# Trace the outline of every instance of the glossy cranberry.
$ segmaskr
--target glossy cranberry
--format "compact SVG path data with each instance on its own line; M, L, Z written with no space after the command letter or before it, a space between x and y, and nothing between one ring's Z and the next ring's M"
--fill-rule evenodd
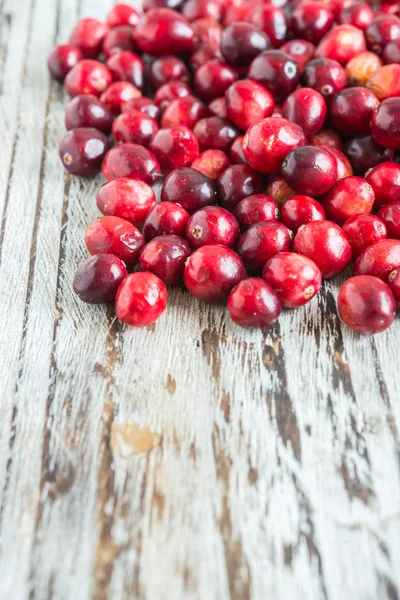
M155 195L151 187L144 182L136 179L119 178L111 181L105 184L98 190L96 199L99 210L105 215L110 216L115 216L127 220L138 227L142 226L149 213L155 205Z
M278 48L286 41L288 28L286 16L284 12L280 7L265 3L260 5L256 2L254 2L250 10L248 20L265 33L271 41L274 47Z
M373 334L381 332L387 329L392 323L395 317L396 307L394 296L389 287L384 282L377 278L369 275L363 275L348 279L342 286L338 296L338 309L340 317L349 327L362 334Z
M165 235L171 235L184 237L187 223L189 219L190 215L183 207L176 203L166 201L154 205L147 217L143 227L143 232L146 242L158 236Z
M313 146L303 146L291 150L282 163L281 173L288 185L298 193L311 196L317 196L326 193L337 180L337 163L335 158L329 151L319 147Z
M237 22L230 25L223 30L221 41L220 50L225 61L229 64L236 66L248 66L257 55L271 47L271 43L269 37L260 29L251 23Z
M126 52L135 52L137 49L134 36L135 28L127 25L121 25L110 30L105 37L103 43L103 53L108 60L113 54L123 51Z
M400 63L400 39L398 40L389 42L385 47L382 54L383 62L386 64L396 63Z
M329 114L330 124L336 129L344 133L355 134L368 133L370 129L371 118L375 110L379 105L379 101L375 95L369 90L364 87L353 87L344 90L333 97L329 105Z
M374 13L370 6L363 2L356 2L346 7L341 11L340 18L340 23L345 24L350 24L365 32L375 19Z
M191 165L191 168L196 170L213 180L217 180L220 176L230 165L230 161L226 154L223 151L214 149L210 149L203 152L195 159Z
M199 145L196 137L192 131L185 126L175 126L165 127L161 129L152 137L149 147L159 161L162 168L167 169L175 169L190 165L199 154Z
M163 235L155 237L143 247L139 259L139 267L141 271L147 271L152 273L161 279L165 285L172 285L178 282L182 278L186 260L191 255L192 251L187 241L175 235Z
M233 143L229 151L229 159L231 164L247 164L247 161L244 152L243 146L243 142L244 136L238 136Z
M301 88L291 93L283 104L283 116L287 119L299 125L303 130L306 136L312 135L322 128L325 120L327 110L325 101L322 95L312 88Z
M303 78L303 82L304 86L312 88L316 90L326 98L333 96L344 89L346 85L346 75L342 66L335 60L328 58L318 58L309 62L304 71Z
M285 100L288 95L296 86L299 80L299 70L296 63L291 56L279 50L271 50L264 52L254 59L250 66L248 74L248 78L259 83L270 91L277 103Z
M186 97L174 99L166 108L162 116L161 123L162 127L166 127L172 125L183 125L191 129L193 128L198 121L208 115L208 109L202 101L193 96L184 96Z
M366 176L366 180L373 188L375 195L375 199L374 208L378 208L392 201L400 201L400 165L393 162L383 162L371 170Z
M119 320L129 325L136 327L143 327L154 323L162 314L166 308L167 298L167 292L164 283L154 274L147 272L138 272L130 274L126 277L120 286L116 298L116 313Z
M396 303L398 309L400 306L400 270L396 270L391 272L388 278L388 284L394 296Z
M66 170L72 174L83 177L91 177L95 175L100 171L103 159L110 147L110 142L104 133L94 128L77 128L67 133L62 140L59 147L59 155Z
M287 199L295 194L294 190L289 186L283 178L280 175L273 178L269 183L267 187L267 194L273 198L277 203L280 208L282 205Z
M218 22L211 18L200 18L191 22L195 37L195 48L200 49L205 46L216 52L219 50L222 34L222 27Z
M383 66L375 72L371 76L367 83L367 86L377 97L381 102L387 98L400 96L400 64L393 63Z
M104 133L110 134L113 120L113 116L110 110L100 102L96 96L88 95L79 95L72 99L67 105L65 115L65 126L67 130L75 129L81 127L90 127L98 129Z
M382 16L375 17L373 21L366 31L366 37L369 48L377 54L381 54L388 43L399 39L400 35L400 18L394 15L384 15Z
M100 62L92 60L82 60L74 66L65 78L65 87L70 96L76 96L82 94L100 96L104 91L112 82L112 75L109 69Z
M144 147L133 143L125 143L117 146L109 151L105 157L102 166L102 171L104 176L108 181L120 178L138 179L152 185L161 175L161 168L155 156Z
M310 0L297 4L291 16L291 25L294 35L295 35L314 44L318 43L332 27L334 21L334 17L331 10L321 2Z
M195 249L205 245L220 244L228 247L232 247L236 241L239 235L239 225L235 217L228 211L220 207L212 206L208 206L195 212L190 218L187 224L185 236L190 245Z
M74 28L70 36L69 41L70 44L79 48L85 58L96 58L101 53L103 40L108 31L108 27L96 19L86 18L79 21Z
M300 74L302 74L308 62L310 62L314 55L315 50L315 46L310 42L300 39L295 39L285 43L281 46L281 50L286 53L290 55L297 64Z
M107 24L110 28L117 27L121 25L125 25L136 26L139 20L139 15L137 11L131 6L123 3L119 3L114 6L110 11L107 16Z
M371 125L371 132L374 139L380 145L396 149L400 149L400 97L395 98L388 98L381 103L373 115Z
M264 194L255 194L242 199L237 205L234 210L234 214L239 224L242 231L245 231L255 224L260 222L269 221L277 221L279 216L279 211L278 206L275 200L269 196Z
M343 271L350 261L352 256L351 246L347 238L338 225L329 221L313 221L301 227L294 238L293 249L294 251L304 255L314 261L321 271L322 277L327 278L333 277Z
M242 234L237 243L237 252L248 269L252 270L261 269L268 260L280 252L286 252L291 249L292 239L289 231L286 226L281 223L274 221L264 221L255 224Z
M353 258L357 258L365 248L372 244L376 243L387 237L387 231L383 222L376 216L364 213L350 217L346 220L342 227L343 231L346 235L350 243L353 254Z
M350 217L362 213L370 213L374 203L375 195L372 188L363 178L352 176L337 181L327 194L320 198L328 219L334 221L340 225Z
M341 65L345 65L355 56L366 50L366 44L363 32L359 29L351 25L343 24L335 27L328 32L320 42L315 51L315 56L319 58L329 58L338 61Z
M228 299L227 306L230 317L237 325L247 328L263 328L272 325L277 319L281 311L281 305L277 295L268 283L259 278L252 277L242 280L232 291Z
M122 260L128 267L136 266L139 255L144 244L144 238L138 229L131 223L123 219L112 216L105 216L97 219L86 228L85 237L85 243L90 254L94 255L101 253L113 254Z
M183 0L143 0L142 8L144 12L148 12L153 9L158 8L167 8L176 10L180 10L182 8Z
M193 50L194 42L194 34L189 22L180 14L167 8L158 8L150 11L141 17L135 29L135 40L140 49L147 54L158 56L160 55L173 54L179 55L189 53Z
M58 45L53 49L48 58L48 68L50 73L53 78L59 81L64 81L65 77L71 70L83 57L81 50L75 46L66 44L62 45Z
M111 55L106 64L112 74L114 81L126 81L136 86L137 88L142 89L144 84L144 64L141 58L133 52L127 51L117 51Z
M387 231L388 237L394 239L400 239L400 201L395 201L384 205L378 212L377 215L383 222L386 227Z
M211 179L194 169L185 167L173 170L166 178L161 191L161 202L175 202L181 205L185 210L191 214L199 209L216 203L216 185Z
M311 197L302 195L293 195L284 202L281 208L280 219L283 224L289 229L296 233L300 227L313 221L318 221L325 220L325 212L321 204Z
M356 136L346 141L343 150L346 155L350 160L353 167L354 173L364 176L367 170L374 167L380 163L387 161L391 161L393 158L393 150L388 148L384 148L375 142L371 135L364 135L360 136Z
M219 201L227 208L232 209L244 198L251 195L261 193L263 185L261 175L247 165L241 164L236 164L228 167L218 180L217 190Z
M159 88L170 81L176 80L188 82L190 78L187 68L183 61L172 55L168 55L155 59L151 65L149 78L152 86L155 90Z
M366 51L352 58L347 64L345 70L348 84L354 86L365 86L370 78L382 65L382 61L375 53Z
M159 122L161 115L161 110L153 101L148 98L144 97L138 97L130 100L122 106L123 112L129 112L132 110L138 110Z
M342 141L340 135L335 131L331 129L321 129L320 131L310 136L309 141L311 145L322 147L329 149L335 148L336 149L341 150L342 146Z
M353 270L354 275L362 275L366 274L374 276L387 281L390 273L400 267L400 240L384 239L364 249L356 261Z
M238 77L237 73L232 67L215 59L214 60L210 60L204 64L196 71L194 79L194 85L196 93L204 100L212 100L224 95L225 92L229 87Z
M98 254L88 258L78 266L73 282L73 287L74 291L83 302L94 304L113 301L115 299L119 286L128 273L125 265L117 256L110 254Z
M227 109L227 115L230 120L241 129L245 131L252 125L267 117L271 116L274 106L274 101L272 95L262 85L250 80L242 80L233 83L225 93Z
M208 117L197 122L193 130L194 133L197 138L201 152L208 149L216 149L228 152L234 140L240 135L240 131L228 120L217 117Z
M135 110L131 110L133 111L121 113L114 122L112 130L114 139L118 143L131 142L148 147L151 137L160 129L156 121L142 112Z
M222 118L226 118L227 116L227 107L225 97L220 97L222 98L217 98L211 101L208 106L209 112L211 116L217 116Z
M191 88L186 84L182 82L176 81L172 81L165 84L158 89L154 97L154 101L156 105L164 109L171 103L174 99L187 96L192 94Z
M113 115L119 115L122 111L122 107L130 100L141 96L140 90L130 83L126 81L116 81L107 87L107 88L102 94L100 98L101 102L112 111Z
M187 0L183 5L182 9L182 13L188 21L193 21L197 19L204 18L211 18L216 20L220 20L222 13L223 8L222 3L218 0Z

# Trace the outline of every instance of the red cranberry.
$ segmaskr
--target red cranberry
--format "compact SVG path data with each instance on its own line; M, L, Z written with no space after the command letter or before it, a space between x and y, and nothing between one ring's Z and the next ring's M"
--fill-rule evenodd
M142 8L145 13L153 9L158 8L167 8L176 10L180 10L182 8L183 0L143 0Z
M238 255L231 249L221 245L206 245L195 250L188 260L184 272L184 281L187 288L194 296L201 300L209 301L226 300L233 288L242 280L246 277L246 271L242 262Z
M223 20L223 25L226 27L233 23L237 22L248 21L250 16L253 5L251 2L247 3L237 2L239 3L231 3L231 5L225 7L224 15Z
M346 235L350 243L353 254L353 258L357 258L365 248L372 244L376 243L387 237L387 231L383 222L376 216L364 213L350 217L346 220L342 227L343 231Z
M393 158L393 150L388 148L384 148L375 142L371 135L364 135L360 136L356 136L346 141L343 151L350 160L355 174L364 175L368 169L372 168L381 163L387 161L391 161Z
M280 219L283 224L295 233L296 233L301 226L311 222L325 220L325 212L321 204L311 197L302 195L294 195L287 199L283 204L281 208Z
M319 42L331 28L334 21L334 17L331 10L327 6L320 2L311 0L297 4L291 16L291 26L294 34L299 37L315 44Z
M119 320L129 325L136 327L143 327L154 323L162 314L166 308L167 298L167 292L164 284L156 275L146 272L137 272L127 276L119 287L116 299L116 313Z
M65 78L65 87L70 96L75 96L82 94L100 96L104 91L112 82L112 75L109 69L100 62L92 60L82 60L74 66Z
M389 42L385 47L382 54L384 64L400 63L400 39L398 40Z
M353 176L353 171L352 166L350 162L344 153L337 149L329 146L319 146L327 150L335 157L337 165L337 180L344 179L342 178Z
M343 271L350 261L352 256L351 247L347 238L338 225L329 221L313 221L301 227L294 238L293 249L294 251L304 255L314 261L321 271L322 277L327 278L333 277Z
M313 88L322 94L326 98L333 96L344 89L346 85L346 75L342 66L335 60L328 58L318 58L309 62L304 70L303 79L304 86Z
M391 272L400 267L400 240L384 239L364 249L356 261L353 268L354 275L362 275L366 274L374 276L387 281Z
M72 99L67 105L65 115L65 126L67 130L71 130L81 127L90 127L98 129L104 133L110 134L113 120L113 116L110 110L100 102L96 96L88 95L79 95Z
M104 176L108 181L125 177L133 179L138 179L150 184L154 183L160 176L161 172L160 166L155 156L144 147L133 143L124 143L110 150L105 157L102 166L102 171Z
M279 50L270 50L264 52L254 59L250 66L248 74L248 78L257 82L264 86L273 96L277 102L283 101L287 96L296 86L299 80L299 70L296 63L291 56Z
M229 151L229 159L231 164L248 164L244 153L243 144L244 136L240 136L235 139Z
M142 181L135 179L120 178L112 180L105 184L98 190L96 199L98 208L104 215L120 217L130 222L138 227L142 226L149 213L155 204L155 195L152 189L149 185Z
M155 94L154 99L155 104L163 109L167 107L171 102L177 98L181 98L192 94L191 88L185 83L178 81L172 81L165 84L159 88Z
M269 37L259 28L249 23L241 22L237 22L230 25L223 30L221 41L220 50L227 63L236 66L248 66L257 55L271 47L271 43Z
M67 44L59 45L54 48L50 54L48 60L48 68L50 73L53 78L59 81L64 81L65 77L78 62L82 60L83 57L80 49L74 46Z
M366 51L352 58L346 65L345 71L347 80L349 85L360 86L365 86L372 75L374 73L382 67L382 61L376 54Z
M375 199L374 208L378 208L392 201L400 201L400 165L393 162L383 162L371 170L366 176L366 180L373 188L375 195Z
M269 221L277 221L279 216L279 211L278 206L275 200L269 196L264 194L255 194L242 199L235 208L234 213L235 216L238 221L242 231L245 231L258 222Z
M161 115L161 110L153 101L148 98L144 97L138 97L128 101L127 103L122 106L123 112L129 112L132 110L138 110L159 122Z
M271 116L274 106L274 101L272 95L262 86L254 81L246 80L242 80L234 83L229 87L225 94L227 107L227 115L230 120L241 129L245 131L252 125L267 117Z
M287 39L287 21L285 13L280 7L269 4L262 4L254 3L250 11L248 19L250 21L266 34L275 48L279 48Z
M262 192L262 179L259 173L255 171L247 165L239 164L228 166L218 180L217 190L219 201L226 207L230 209L234 208L242 199L248 196Z
M135 52L137 49L134 36L135 28L127 25L121 25L110 30L104 39L103 44L103 52L106 58L110 58L113 54L121 51L128 52Z
M79 48L85 58L96 58L101 53L103 40L108 31L108 26L95 19L87 18L79 21L73 30L69 39L70 44Z
M281 50L286 53L290 55L297 64L300 74L303 73L307 63L311 61L314 55L315 50L315 46L311 43L301 39L295 39L288 42L281 46Z
M196 49L200 49L205 46L214 51L218 51L219 50L222 34L222 26L212 18L201 18L190 22L196 38Z
M131 142L148 147L151 137L160 129L156 121L144 113L137 110L131 110L133 111L121 113L114 122L112 130L114 138L117 143L126 142Z
M203 152L195 159L191 165L191 168L196 170L213 180L217 180L221 175L230 165L230 161L224 152L216 149L210 149Z
M154 238L144 246L141 252L139 260L139 267L141 271L147 271L152 273L161 279L165 285L172 285L178 282L182 278L186 260L191 255L192 251L187 241L175 235L162 235Z
M372 74L367 83L367 87L375 94L380 101L382 101L390 97L396 97L400 96L400 64L394 64L383 65L382 67Z
M329 151L319 147L313 146L303 146L291 150L282 163L281 174L289 185L292 188L299 194L314 196L320 195L326 193L337 180L337 163L335 158Z
M377 54L381 54L385 47L389 42L398 40L400 36L400 19L394 15L385 15L376 17L366 31L366 37L369 48Z
M193 30L189 23L183 16L176 12L167 8L156 8L142 16L135 30L135 40L140 49L147 54L159 56L159 55L174 54L178 55L190 53L193 49L194 41L194 35Z
M225 97L220 97L222 98L217 98L211 101L208 106L209 112L211 116L215 116L223 118L227 118L227 107Z
M188 21L193 21L197 19L204 18L212 18L216 20L220 20L222 13L223 8L222 3L218 0L187 0L183 5L182 9L182 13Z
M194 85L196 93L204 100L212 100L224 95L225 92L234 81L238 78L238 74L232 67L214 59L215 60L210 60L204 64L196 71L194 79Z
M189 219L189 213L181 206L173 202L169 202L165 201L154 205L154 206L148 214L142 230L146 240L148 241L158 236L171 234L176 236L184 237L187 223Z
M190 129L192 129L198 121L208 115L208 109L202 101L193 96L184 96L186 97L174 99L166 108L162 116L161 123L162 127L166 127L172 125L184 125Z
M239 235L239 225L235 217L229 212L221 207L213 206L208 206L195 212L190 218L187 224L185 237L191 246L195 249L205 245L220 244L228 247L232 247Z
M83 177L91 177L95 175L100 171L103 159L110 147L110 143L105 134L98 130L93 128L77 128L67 133L62 140L59 147L59 155L66 170L72 174Z
M190 78L187 68L183 61L172 55L166 55L168 56L163 56L154 60L150 68L150 82L153 88L157 89L170 81L176 80L188 82Z
M372 117L371 128L372 135L375 141L382 146L398 149L400 149L400 97L395 98L389 98L383 101L378 107Z
M228 120L217 117L206 117L197 122L193 130L194 133L197 138L201 152L208 149L216 149L228 152L233 142L240 134L239 130Z
M341 13L344 8L351 5L354 1L355 0L328 0L324 1L330 9L331 10L336 21L338 21Z
M378 212L377 215L383 222L386 227L387 231L389 237L395 239L400 239L400 201L395 201L384 205Z
M83 302L96 304L97 303L110 302L114 300L119 286L128 273L125 265L117 256L110 254L98 254L88 258L78 266L73 282L73 287L74 291Z
M336 129L344 133L351 134L369 133L370 129L371 118L375 110L379 105L379 101L371 91L363 87L353 87L344 90L332 98L329 107L329 116L331 125Z
M87 229L85 235L85 242L88 250L92 255L102 253L112 254L120 258L129 267L136 266L140 252L144 244L144 238L138 229L131 223L118 217L110 216L97 218Z
M284 179L280 176L275 176L269 183L267 187L267 194L273 198L277 203L279 207L289 198L295 194L294 189L290 188Z
M288 153L293 149L306 143L306 138L301 128L294 123L282 118L274 118L270 117L250 127L245 136L243 142L244 154L249 165L256 170L268 174L274 174L280 171L283 161Z
M107 24L110 28L117 27L121 25L125 25L136 26L139 20L139 15L137 11L131 6L123 3L119 3L114 6L110 11L107 16Z
M333 148L341 150L342 146L342 142L341 138L339 134L333 130L329 129L321 129L320 131L310 136L309 140L311 145L322 147L330 150Z
M374 203L375 195L371 186L363 179L359 177L354 176L347 177L336 182L329 192L321 199L322 204L329 219L334 221L340 225L350 217L362 213L370 213Z
M391 273L390 274L388 278L388 284L393 294L398 308L400 307L400 270L396 270Z
M181 205L185 210L191 214L199 209L216 203L216 185L213 181L195 169L189 168L179 168L172 171L166 178L161 191L161 202L175 202Z
M290 250L292 242L291 235L286 226L281 223L274 221L264 221L255 224L242 234L237 243L237 252L240 257L248 269L252 270L261 269L268 260L280 252L286 252Z
M199 153L199 145L196 137L192 131L185 126L179 125L162 128L151 139L149 147L159 161L162 168L167 169L175 169L190 165Z
M277 295L268 283L259 278L252 277L242 280L232 291L228 299L227 306L230 317L237 325L247 328L263 328L272 325L277 319L281 311L281 305Z
M140 90L130 83L126 81L117 81L108 86L101 96L100 101L106 106L116 115L119 115L122 111L122 107L130 100L141 96Z
M365 32L374 20L374 15L373 11L367 3L361 2L355 2L355 3L345 7L340 14L340 23L345 24L349 24L354 26Z
M114 81L127 81L142 90L144 83L144 64L141 58L133 52L127 51L119 51L114 53L113 53L107 61L107 66L112 74Z
M291 93L283 104L283 116L290 121L294 122L302 128L306 136L312 135L322 128L325 120L327 110L325 101L322 95L312 88L301 88Z
M393 294L388 286L378 278L368 275L363 275L348 279L342 286L338 296L338 309L340 317L349 327L362 334L372 334L381 332L387 329L392 323L395 317L396 307Z
M366 44L363 32L359 29L351 25L343 24L335 27L326 34L317 47L315 54L316 57L330 58L339 62L340 64L345 65L355 56L366 50Z

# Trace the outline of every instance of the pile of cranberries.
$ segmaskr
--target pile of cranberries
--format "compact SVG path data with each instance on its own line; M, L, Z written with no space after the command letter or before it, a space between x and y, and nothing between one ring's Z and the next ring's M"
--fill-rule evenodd
M282 309L303 306L319 292L323 278L335 277L353 261L353 276L344 283L338 297L338 312L345 323L360 333L380 333L392 324L400 297L400 6L399 1L303 0L143 0L143 15L127 4L116 4L103 23L90 17L77 22L67 44L55 47L48 60L50 74L63 83L71 98L64 115L67 132L58 150L65 169L76 176L91 177L102 171L106 182L97 192L97 206L103 215L88 226L84 240L91 256L78 267L73 286L80 299L87 303L115 302L117 316L122 322L139 327L153 323L167 307L166 286L182 282L195 297L208 301L225 301L232 321L244 327L267 327L277 319ZM154 184L162 183L160 199L154 194Z

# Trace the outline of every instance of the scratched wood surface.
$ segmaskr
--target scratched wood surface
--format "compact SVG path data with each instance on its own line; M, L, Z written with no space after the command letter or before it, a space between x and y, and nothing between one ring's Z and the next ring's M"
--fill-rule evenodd
M341 326L334 308L338 282L326 284L322 294L301 311L286 313L269 332L245 332L230 324L223 307L202 305L178 288L170 292L169 309L155 327L139 331L120 326L109 308L83 306L70 291L74 269L84 255L83 232L96 213L94 195L100 181L81 181L64 175L56 150L63 133L64 92L47 78L46 57L55 42L65 40L78 16L105 16L112 0L0 0L0 191L1 245L0 282L0 501L0 600L48 599L245 600L355 600L398 599L400 586L400 505L399 430L400 424L399 323L375 338L357 336Z

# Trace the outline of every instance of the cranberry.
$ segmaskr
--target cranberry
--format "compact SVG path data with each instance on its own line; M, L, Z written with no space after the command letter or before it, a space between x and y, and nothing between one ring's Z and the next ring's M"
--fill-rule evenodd
M329 221L313 221L301 227L294 238L293 249L294 251L304 255L314 261L321 271L322 277L327 278L333 277L343 271L350 261L352 256L351 246L347 238L338 225Z
M150 68L150 82L153 88L157 89L170 81L176 80L188 82L190 78L187 68L183 61L172 55L166 55L168 56L163 56L154 60Z
M138 227L142 226L149 213L155 204L155 195L151 187L143 181L135 179L120 178L110 181L105 184L98 190L96 199L98 208L104 215L111 216L115 216L126 220Z
M355 3L345 7L340 14L340 23L345 24L349 24L354 26L363 31L366 31L369 26L371 25L375 18L373 10L371 9L369 5L363 2L355 2Z
M67 105L65 115L65 126L67 130L71 130L81 127L90 127L98 129L104 133L110 134L113 120L113 116L110 110L100 102L96 96L90 95L79 95L72 99Z
M162 128L151 139L149 147L159 161L162 168L167 169L175 169L190 165L199 153L199 145L196 137L192 131L186 126L179 125Z
M309 62L304 70L303 79L304 86L313 88L322 94L326 98L330 97L344 89L346 85L346 75L342 66L335 60L328 58L318 58Z
M194 85L196 93L204 100L212 100L221 96L222 96L229 87L238 77L237 72L231 67L215 59L212 59L205 63L196 71L194 79Z
M229 151L229 159L232 164L248 164L244 153L243 144L244 136L240 136L235 139Z
M233 142L240 134L239 130L228 120L217 117L209 117L200 120L196 124L193 131L198 140L200 150L215 149L221 150L225 152L228 152Z
M379 16L385 14L392 14L399 15L400 11L400 8L396 2L392 4L389 0L389 2L384 2L380 3L379 8L379 9L376 14Z
M315 46L311 43L301 39L295 39L285 43L285 44L281 46L281 50L286 53L290 55L297 64L300 74L302 74L308 62L310 62L314 55L315 50Z
M161 110L153 101L148 98L144 97L138 97L130 100L122 106L123 112L129 112L132 110L138 110L159 122L161 115Z
M248 20L250 21L266 34L275 48L279 48L287 39L287 21L285 13L280 7L269 4L262 4L254 3L250 10Z
M353 271L354 275L362 275L366 274L374 276L387 281L389 276L392 271L400 267L400 240L384 239L364 249L354 264Z
M208 115L208 109L202 101L192 96L184 96L186 97L174 99L167 107L162 115L161 124L164 128L171 125L184 125L190 129L192 129L198 121Z
M372 168L381 162L393 160L393 150L388 148L384 148L375 142L371 135L363 135L361 136L356 136L347 140L344 146L344 152L351 162L353 169L356 174L364 175L368 169Z
M139 260L139 267L141 271L147 271L152 273L161 279L165 285L172 285L178 282L182 278L186 260L191 255L192 251L187 241L175 235L163 235L155 237L143 247Z
M366 44L363 32L359 29L351 25L343 24L335 27L328 32L320 42L315 53L316 57L330 58L338 61L341 65L345 65L355 56L366 50Z
M268 174L273 174L279 172L283 161L288 153L293 149L306 143L306 139L302 130L298 125L282 118L271 118L265 119L259 123L250 127L245 136L243 142L244 154L249 165L256 170Z
M108 31L108 26L95 19L87 18L81 20L77 23L70 36L69 41L70 44L79 48L85 58L96 58L101 53L103 40Z
M382 146L398 149L400 149L400 97L395 98L388 98L381 103L373 115L371 125L371 132L375 141Z
M283 116L290 121L294 122L302 128L306 136L312 135L322 128L325 120L327 110L325 101L322 95L312 88L301 88L291 93L283 104Z
M315 44L319 42L331 28L334 21L334 17L329 7L320 2L311 0L297 4L291 16L291 26L294 34L299 37Z
M110 147L110 142L104 133L94 128L77 128L67 133L62 140L59 147L59 155L66 170L74 175L85 177L91 177L95 175L100 171L103 159Z
M277 221L279 216L279 210L276 201L268 195L260 194L255 194L242 199L235 208L234 213L235 216L238 221L242 231L245 231L258 222L269 221Z
M363 178L352 176L337 181L331 189L321 200L322 204L329 219L334 221L340 225L347 219L352 216L363 213L370 213L374 203L375 195L371 186Z
M127 81L142 90L144 83L144 64L141 58L133 52L127 51L119 51L114 53L113 53L107 61L107 66L112 74L114 81Z
M50 54L48 60L48 68L50 73L53 78L59 81L64 81L65 77L78 62L82 60L83 57L80 49L74 46L67 44L59 45L54 48Z
M73 287L74 291L84 303L97 303L110 302L115 299L119 285L127 275L127 270L125 265L117 256L110 254L98 254L88 258L78 266L73 282Z
M277 319L281 311L281 305L277 295L268 283L259 278L253 277L242 280L232 291L228 299L227 307L230 317L237 325L247 328L263 328L272 325Z
M352 58L347 64L345 69L347 81L348 81L349 85L358 86L365 86L372 75L374 73L382 66L382 61L375 53L366 51Z
M139 145L131 143L124 143L110 150L105 157L102 166L102 171L104 176L108 181L125 177L133 179L138 179L150 184L154 183L160 176L161 172L160 166L155 156L145 148Z
M389 42L398 40L400 36L400 19L394 15L385 15L376 17L366 31L366 37L369 48L377 54L381 54L385 47Z
M330 150L334 148L341 150L342 146L342 141L340 135L335 131L331 129L321 129L320 131L310 136L310 144L315 146L324 147Z
M112 82L112 75L109 69L100 62L92 60L82 60L74 66L65 78L65 87L70 96L75 96L81 94L100 96L104 91Z
M371 170L366 176L366 180L373 188L375 195L375 199L374 208L378 208L392 201L400 201L400 165L393 162L383 162Z
M382 54L383 60L385 64L400 63L400 39L393 41L389 42L385 47Z
M121 25L110 30L104 39L103 44L103 52L106 58L110 58L113 54L121 51L128 52L135 52L137 49L134 36L135 30L133 27L126 25Z
M167 8L156 8L142 16L135 30L135 40L140 49L147 54L159 56L159 55L174 54L178 55L190 53L193 49L194 43L194 35L193 30L189 23L183 16L176 12Z
M261 269L268 260L280 252L286 252L290 250L292 241L290 233L286 226L275 221L265 221L254 224L242 234L237 243L237 252L243 261L247 268L252 270Z
M319 147L313 146L303 146L291 150L282 163L281 173L286 181L297 193L312 196L324 194L330 189L337 179L337 163L335 158L329 151Z
M400 270L396 270L391 273L390 274L388 278L388 284L393 294L398 308L400 307Z
M290 188L282 176L277 176L272 179L268 185L267 190L267 194L273 198L277 202L278 206L282 206L283 203L289 198L295 194L294 189Z
M382 67L372 74L367 83L367 87L375 94L380 101L382 101L390 97L396 97L400 96L400 64L394 64L383 65Z
M222 34L222 26L212 18L201 18L195 20L191 23L196 39L196 49L200 49L205 46L215 51L219 50Z
M179 203L185 210L191 214L199 209L216 203L216 185L213 181L195 169L189 168L180 168L172 171L166 178L161 191L161 202L174 202Z
M257 55L271 47L271 43L269 37L259 28L249 23L241 22L236 22L225 28L222 34L220 50L227 63L236 66L248 66Z
M389 237L395 239L400 239L400 201L395 201L384 205L378 212L377 215L383 222L386 227L387 231Z
M159 88L155 94L154 99L155 104L163 109L167 107L169 103L178 98L184 97L192 94L191 88L185 83L177 81L172 81L165 84Z
M143 0L142 8L145 13L153 9L158 8L167 8L176 10L180 10L182 8L183 0Z
M88 250L92 255L102 253L112 254L120 258L124 263L130 267L136 266L140 252L144 244L144 238L138 229L131 223L118 217L110 216L105 216L97 219L86 229L85 238L85 242Z
M212 18L216 20L220 20L222 13L222 3L218 0L187 0L183 5L182 9L182 13L187 20L192 21L201 18Z
M112 130L114 138L117 143L126 142L131 142L145 146L148 146L151 138L159 129L159 127L156 121L144 113L137 110L131 110L133 111L121 113L114 122Z
M388 286L378 278L368 275L363 275L348 279L342 286L338 296L338 309L340 317L349 327L362 334L372 334L381 332L387 329L393 322L395 315L396 306L393 294Z
M184 272L184 281L187 288L194 296L201 300L209 301L226 300L233 288L242 280L246 277L246 271L242 262L238 255L231 249L221 245L206 245L195 250L188 260Z
M125 25L136 26L139 20L139 14L132 6L122 3L115 5L110 11L107 16L107 24L110 28L117 27L121 25Z
M263 279L274 289L277 294L282 305L287 308L296 308L305 304L313 298L319 291L321 286L322 280L321 272L315 263L310 259L303 255L292 252L283 252L274 256L265 264L262 274Z
M230 120L241 129L245 131L252 125L267 117L271 116L274 106L274 101L272 95L262 86L254 81L246 80L242 80L234 83L229 87L225 94L227 107L227 115Z
M215 116L223 118L227 118L227 107L225 97L220 97L222 98L217 98L211 101L208 106L209 112L211 116Z
M242 199L248 196L262 192L262 179L259 173L255 171L247 165L239 164L228 166L218 180L217 190L219 201L225 206L230 209L234 208Z
M353 258L357 258L365 248L372 244L376 243L387 237L387 231L383 222L376 216L365 213L363 214L355 215L348 218L342 226L343 231L346 235L350 243L353 254Z
M136 327L143 327L154 323L162 314L166 308L167 298L167 292L164 284L156 275L146 272L138 272L130 274L126 277L120 286L116 298L116 313L119 320L129 325Z
M154 205L154 206L148 214L142 230L146 240L148 241L158 236L171 234L180 237L184 237L187 223L189 219L189 213L181 206L173 202L169 202L165 201Z
M191 246L195 249L205 245L220 244L228 247L232 247L239 235L239 225L235 217L229 212L221 207L213 206L208 206L195 212L190 218L187 224L185 237Z
M203 152L195 159L191 165L191 168L196 170L213 180L217 180L224 171L229 167L230 163L229 159L223 151L214 149L210 149Z
M311 197L302 195L294 195L287 199L283 204L281 208L280 219L283 224L289 229L296 233L300 227L313 221L318 221L325 220L325 212L321 204Z
M372 116L375 110L379 105L379 101L373 93L364 87L352 87L344 90L337 94L331 101L329 107L329 116L331 125L336 129L344 133L355 134L368 133L370 130L370 124Z
M140 90L130 83L126 81L117 81L108 86L101 96L100 101L112 111L114 115L119 115L122 111L122 107L130 100L141 96Z
M248 78L257 82L264 86L273 96L276 102L282 102L287 96L296 86L299 80L299 70L296 63L291 56L279 50L271 50L264 52L254 59L250 66L248 74Z

